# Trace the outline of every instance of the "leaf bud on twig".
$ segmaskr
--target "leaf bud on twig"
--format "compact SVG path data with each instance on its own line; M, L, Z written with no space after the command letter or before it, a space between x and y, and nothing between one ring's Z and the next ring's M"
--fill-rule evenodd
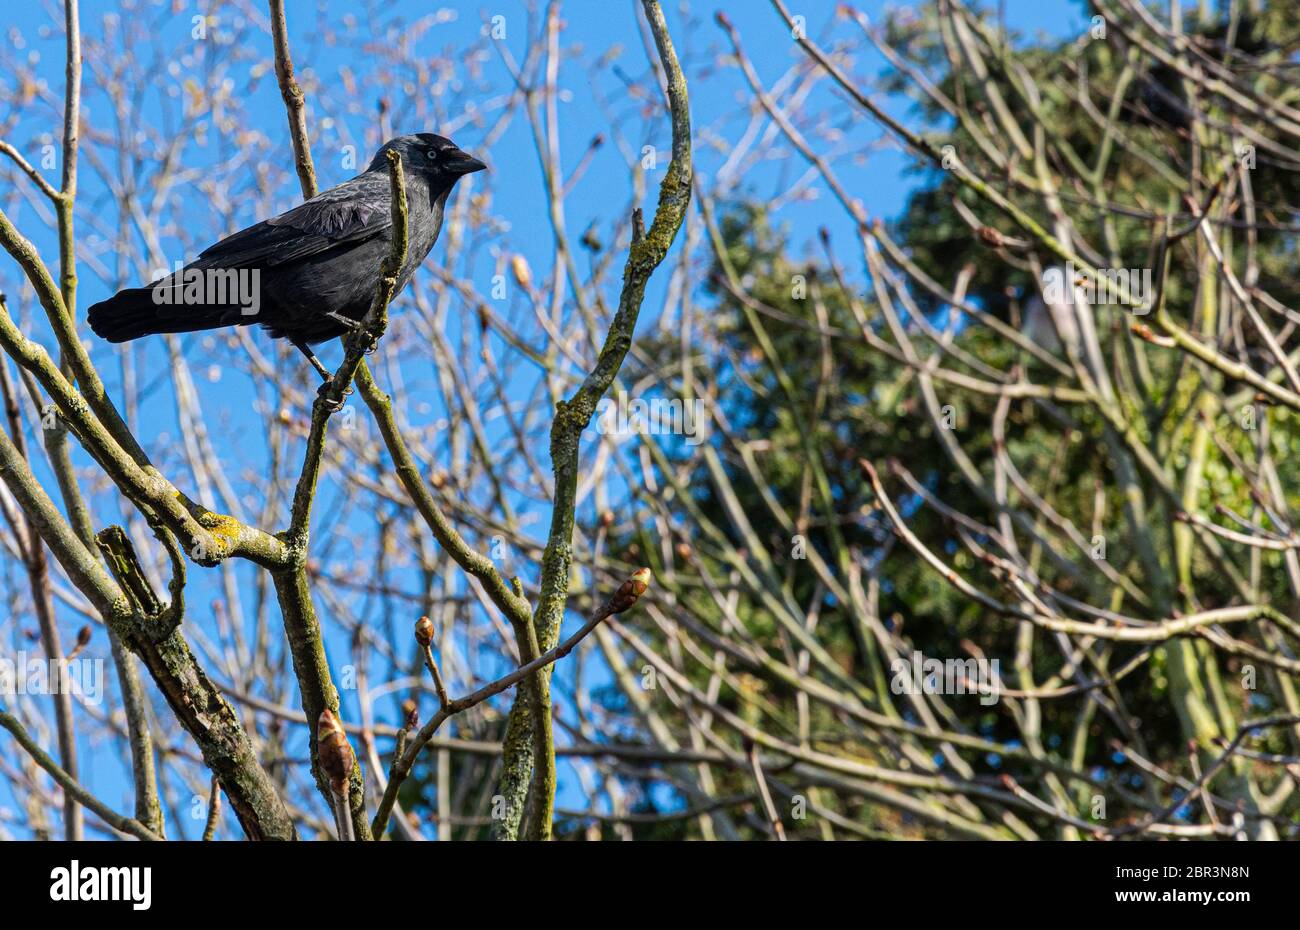
M335 791L341 795L346 793L348 781L355 763L355 757L341 722L331 709L327 708L320 714L317 733L318 743L318 753L321 766Z
M634 572L619 588L608 602L609 612L614 614L624 612L633 606L648 588L652 576L649 568L643 567Z

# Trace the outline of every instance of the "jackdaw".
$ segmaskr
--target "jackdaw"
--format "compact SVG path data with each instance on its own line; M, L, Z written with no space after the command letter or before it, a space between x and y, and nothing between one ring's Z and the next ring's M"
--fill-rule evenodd
M202 331L230 325L260 324L274 338L286 338L304 354L326 381L331 376L309 347L354 330L369 309L376 292L381 264L391 245L391 183L386 151L395 150L402 158L408 207L408 252L393 294L401 291L438 239L447 195L460 177L487 167L446 138L429 132L393 138L382 146L363 173L278 216L232 234L206 249L194 262L146 287L127 289L89 308L88 321L95 334L115 344L152 334Z

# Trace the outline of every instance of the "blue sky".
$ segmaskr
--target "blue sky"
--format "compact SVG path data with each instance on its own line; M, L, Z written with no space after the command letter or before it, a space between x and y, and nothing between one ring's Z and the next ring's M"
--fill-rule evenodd
M374 103L381 93L391 99L394 132L440 131L489 163L491 172L475 178L491 195L502 238L537 270L550 267L552 250L533 139L525 121L517 119L489 148L483 145L495 95L475 103L476 86L508 87L510 77L497 54L483 54L472 69L455 69L451 80L463 83L441 99L416 86L377 86L372 60L348 38L356 22L376 21L387 40L412 42L415 57L460 63L467 50L481 47L483 22L495 14L505 16L506 45L517 62L526 58L528 9L520 1L324 3L289 0L290 41L301 80L310 89L307 111L321 189L351 178L368 161L378 140ZM665 3L679 53L687 65L696 142L696 171L708 181L728 155L715 141L733 138L746 119L750 98L740 72L718 60L728 45L712 14L724 9L734 23L762 81L770 88L796 61L799 53L772 7L759 0ZM609 111L634 114L623 126L629 147L652 145L665 154L670 141L663 118L634 116L641 104L624 99L617 70L604 68L593 78L592 64L606 55L627 75L643 75L646 62L631 1L575 0L565 4L562 44L574 52L561 69L560 142L566 172L580 161L594 134L609 132ZM211 12L214 34L236 33L249 23L241 7L179 1L163 4L82 0L82 24L89 47L122 22L112 17L147 17L154 47L139 49L165 65L145 92L161 133L168 124L168 102L184 100L186 81L208 68L201 46L190 39L194 15ZM9 62L25 62L55 101L44 105L40 93L5 138L35 160L44 141L58 138L57 100L63 89L62 27L49 19L54 4L6 3L0 49ZM270 36L255 30L228 69L241 125L257 131L268 143L243 171L271 170L276 207L287 208L300 200L290 163L284 111L269 63ZM839 98L822 88L807 101L844 127L848 146L862 156L837 163L841 179L874 217L893 218L920 177L907 169L914 163ZM237 200L220 204L193 185L176 188L159 244L169 260L191 256L222 233L265 217ZM568 229L575 237L594 222L607 242L624 225L630 170L617 144L604 145L566 203ZM82 219L79 311L112 293L117 275L136 285L135 261L146 255L146 244L133 237L122 256L106 216L101 224ZM254 412L255 387L230 376L205 382L194 364L204 409L247 443L223 446L221 454L238 464L265 458L264 427ZM853 234L843 210L829 208L830 193L815 182L814 197L783 202L779 215L798 253L808 248L823 224L841 240ZM1007 25L1026 34L1068 35L1082 30L1085 21L1077 2L1007 0ZM88 744L83 735L80 750L85 784L120 809L130 810L129 770L122 759L105 758L104 746ZM174 462L179 427L172 402L161 396L143 406L140 439L152 455ZM744 178L744 186L759 199L778 200L805 168L796 152L756 167ZM47 257L57 255L50 221L30 200L0 191L0 205ZM112 62L86 62L86 119L105 134L118 131L111 108L97 85ZM833 0L790 2L792 11L806 16L812 37L848 39L852 32L835 18ZM112 209L104 179L83 158L80 196L84 204ZM483 249L456 270L486 294L495 267L490 249ZM199 135L184 150L186 168L224 163L230 155ZM221 591L210 573L191 571L190 604L206 604ZM112 349L98 344L91 350L112 392L121 386ZM559 806L578 806L576 778L562 765ZM17 268L0 257L0 289L20 294ZM651 325L666 276L660 275L649 293L641 328ZM856 73L875 77L886 63L865 47ZM205 351L201 337L186 337L185 352L193 361ZM71 641L81 621L70 613L62 617L64 641ZM885 5L870 1L859 5L878 20ZM19 622L0 649L19 648ZM151 344L140 358L166 359L160 346ZM0 90L13 91L14 76L0 73ZM466 102L482 108L482 122L466 110ZM327 366L337 357L337 347L324 347ZM894 113L907 116L906 102L892 101ZM0 785L0 806L13 804ZM429 408L427 421L443 413ZM652 210L652 193L641 206ZM345 641L329 643L339 653Z

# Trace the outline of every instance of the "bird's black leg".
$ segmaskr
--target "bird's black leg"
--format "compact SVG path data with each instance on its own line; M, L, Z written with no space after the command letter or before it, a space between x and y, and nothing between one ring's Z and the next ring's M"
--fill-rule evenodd
M335 400L328 397L327 395L333 380L333 375L324 366L305 342L292 342L305 356L322 377L322 383L317 392L331 410L339 410L343 404L342 399ZM345 395L352 394L351 387L344 391Z
M325 311L324 315L333 320L339 323L349 330L354 331L361 328L361 322L341 314L335 311Z
M325 311L324 315L345 326L349 331L354 333L361 329L363 325L362 322L343 315L335 311ZM365 349L365 354L370 355L377 349L377 342L372 338L369 343L369 347Z
M305 342L294 341L293 344L299 351L303 353L322 378L325 383L330 382L333 376L331 372L327 369L324 366Z

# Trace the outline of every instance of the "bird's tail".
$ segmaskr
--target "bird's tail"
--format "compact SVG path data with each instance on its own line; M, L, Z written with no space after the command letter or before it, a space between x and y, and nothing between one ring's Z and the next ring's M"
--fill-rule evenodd
M153 284L146 287L125 289L108 299L90 306L88 313L88 323L95 334L111 343L120 343L151 334L192 332L211 329L237 322L251 322L246 317L241 320L239 307L227 304L214 305L210 304L160 303L156 298L158 291Z

